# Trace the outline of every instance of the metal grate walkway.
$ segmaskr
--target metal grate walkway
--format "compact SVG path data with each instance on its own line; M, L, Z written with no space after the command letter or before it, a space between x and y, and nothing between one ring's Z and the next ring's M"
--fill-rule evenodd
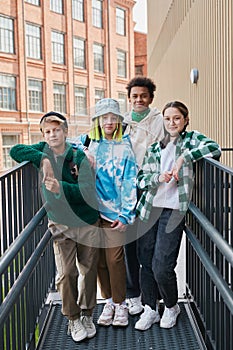
M70 336L67 335L67 319L61 313L61 304L52 304L50 313L47 318L45 327L36 350L56 349L57 350L71 350L75 349L80 350L139 350L171 350L175 349L182 350L196 350L205 349L202 344L197 333L193 327L190 317L187 305L184 303L179 303L181 309L181 313L178 319L177 326L170 329L161 329L158 324L154 324L149 330L142 332L134 329L134 325L140 316L129 317L129 326L124 328L116 327L103 327L96 325L97 333L95 337L91 339L87 339L79 343L75 343ZM98 304L95 309L94 314L94 320L95 324L103 308L103 304Z

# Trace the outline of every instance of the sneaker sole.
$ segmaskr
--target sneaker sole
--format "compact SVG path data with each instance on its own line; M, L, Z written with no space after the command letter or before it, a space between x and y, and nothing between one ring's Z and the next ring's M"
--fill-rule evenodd
M165 325L164 327L163 323L162 325L160 321L160 328L169 329L175 326L177 322L178 317L180 314L180 312L179 312L176 318L176 320L174 324L167 326Z
M129 314L132 316L140 314L144 309L143 307L140 311L134 312L135 311L132 312L129 308Z
M137 325L136 327L136 323L134 328L137 330L144 331L149 329L155 324L160 322L160 318L158 319L156 319L149 327L145 328L140 328L140 325L139 328Z
M128 326L128 322L124 324L120 323L112 323L112 326L124 327Z
M80 342L88 337L87 333L85 336L84 334L84 336L77 339L74 339L72 335L71 334L72 339L76 342Z
M87 334L87 338L89 339L94 337L96 334L96 330L95 333L93 333Z
M103 323L105 322L101 322L97 321L97 324L101 326L108 326L112 325L112 320L108 322Z

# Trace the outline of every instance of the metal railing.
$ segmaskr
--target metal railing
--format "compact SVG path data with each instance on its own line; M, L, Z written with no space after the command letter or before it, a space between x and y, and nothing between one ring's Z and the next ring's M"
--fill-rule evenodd
M0 349L9 350L33 349L35 345L35 334L39 316L43 307L49 288L53 287L55 271L50 233L46 231L47 223L44 218L46 211L41 205L38 177L36 170L28 162L16 167L0 178L1 212L0 217L1 223L0 296ZM226 167L214 160L204 160L197 163L195 168L196 176L193 198L187 216L187 267L186 271L187 295L192 301L192 309L199 320L199 324L206 343L209 349L222 350L231 350L233 346L233 252L232 248L233 236L233 170Z
M35 349L35 334L39 316L43 307L49 288L53 286L55 272L53 254L51 240L51 235L47 228L46 209L42 206L39 186L38 173L34 167L29 163L26 162L17 166L0 177L1 233L0 239L1 247L0 270L0 300L1 304L0 309L0 349L6 350Z
M187 238L187 268L186 273L187 293L191 295L203 325L202 331L206 344L209 344L209 348L220 350L229 350L233 349L233 250L232 246L233 242L233 170L212 159L206 159L196 164L195 170L196 176L195 185L193 193L193 201L190 206L187 216L187 225L186 230Z

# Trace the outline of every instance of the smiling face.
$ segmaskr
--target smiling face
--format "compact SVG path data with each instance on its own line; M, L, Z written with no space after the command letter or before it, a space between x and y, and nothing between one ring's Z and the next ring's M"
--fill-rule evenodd
M131 88L129 102L131 103L132 107L133 110L138 113L145 111L149 106L152 103L153 99L150 95L148 88L143 86L135 86Z
M184 118L183 114L179 111L179 109L172 107L170 107L165 110L163 118L165 130L169 133L171 138L175 138L184 130L185 124L186 126L188 122L188 118Z
M42 131L44 139L48 144L55 154L63 154L65 150L65 141L67 136L68 130L63 128L60 123L56 121L51 121L53 122L44 122L43 129L43 131Z
M112 139L115 131L117 129L117 125L119 121L119 117L112 113L109 113L102 116L100 121L101 125L102 129L103 128L106 140L107 139Z

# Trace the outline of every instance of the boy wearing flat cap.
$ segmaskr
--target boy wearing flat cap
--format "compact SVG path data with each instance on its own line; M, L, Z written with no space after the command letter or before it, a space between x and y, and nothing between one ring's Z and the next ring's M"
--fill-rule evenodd
M57 287L60 293L62 301L62 312L69 320L68 329L74 341L80 341L86 338L91 338L97 333L92 318L92 312L96 304L97 266L98 256L97 240L98 236L98 215L94 177L88 159L81 150L74 151L71 145L66 142L68 126L65 116L55 112L50 112L41 117L40 126L44 141L37 144L29 145L18 144L13 147L10 152L11 157L18 162L31 161L42 173L42 191L43 197L48 206L48 216L49 222L48 226L53 236L55 258L58 275L57 281ZM82 278L78 289L78 281L79 271ZM76 259L78 263L77 268Z

